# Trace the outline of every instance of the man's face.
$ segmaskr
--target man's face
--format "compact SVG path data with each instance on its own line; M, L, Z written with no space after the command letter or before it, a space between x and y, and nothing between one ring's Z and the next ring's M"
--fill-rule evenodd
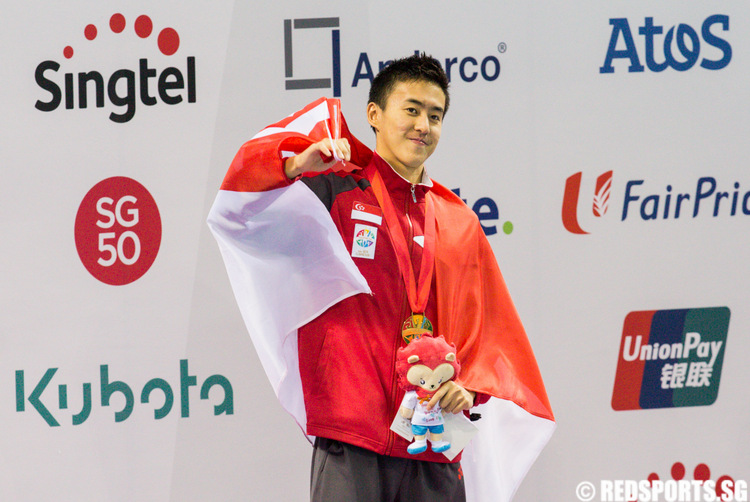
M439 141L445 105L445 95L439 86L431 82L419 80L410 82L398 82L388 97L385 109L381 109L374 103L369 103L367 110L368 122L376 129L376 152L403 175L420 174L425 161L434 151Z

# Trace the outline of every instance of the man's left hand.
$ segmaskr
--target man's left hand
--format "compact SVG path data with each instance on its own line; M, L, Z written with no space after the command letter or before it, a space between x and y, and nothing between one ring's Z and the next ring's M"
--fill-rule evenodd
M428 408L431 409L438 403L445 412L450 413L458 413L464 410L468 410L473 407L475 395L475 393L467 390L460 385L451 380L443 384L435 393L428 403Z

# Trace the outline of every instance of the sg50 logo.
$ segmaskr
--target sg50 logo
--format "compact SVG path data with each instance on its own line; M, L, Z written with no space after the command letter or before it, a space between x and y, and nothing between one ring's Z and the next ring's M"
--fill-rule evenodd
M716 14L709 16L702 24L699 37L697 30L685 23L670 27L666 32L664 26L654 24L654 17L646 17L643 25L638 28L638 34L643 36L646 67L653 72L661 72L670 67L677 71L686 71L693 67L702 55L700 67L710 70L718 70L724 68L730 63L732 56L732 46L716 33L720 30L725 32L729 30L729 16ZM599 73L614 73L613 59L625 59L630 61L628 72L645 72L628 20L624 18L613 18L608 21L612 27L611 35L604 63L599 69ZM663 52L659 56L657 47L663 45ZM705 52L706 44L712 48ZM717 59L711 58L718 55L722 56ZM701 37L705 45L701 45ZM675 46L679 54L675 54ZM617 47L624 44L624 48Z
M75 222L75 239L77 251L84 266L97 280L112 285L125 285L139 279L152 265L158 253L161 237L161 222L157 205L149 192L138 181L125 177L112 177L99 182L87 193L80 205Z

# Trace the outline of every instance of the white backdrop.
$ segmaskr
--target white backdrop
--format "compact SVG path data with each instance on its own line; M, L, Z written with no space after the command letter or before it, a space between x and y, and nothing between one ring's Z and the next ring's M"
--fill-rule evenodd
M452 97L439 148L428 164L429 173L485 213L497 207L497 216L483 220L518 309L529 333L559 427L517 494L517 501L575 500L579 482L649 477L695 479L750 479L747 298L750 268L745 259L750 212L747 134L750 130L749 6L741 1L589 2L449 2L121 2L3 2L0 20L0 100L1 244L0 343L0 501L58 500L101 501L306 500L311 447L275 400L241 320L217 249L204 220L235 150L255 132L322 95L340 97L350 128L367 144L375 143L363 117L369 85L365 60L376 73L379 62L421 50L449 63ZM622 363L629 376L614 398L622 341L633 333L625 322L630 312L657 311L665 318L687 308L697 321L684 329L723 342L707 381L667 379L676 392L659 390L666 364L709 363L697 348L690 358L646 361L647 371ZM607 210L598 218L592 212L597 177L612 170ZM612 401L628 393L635 408L644 408L668 392L660 407L616 411ZM707 319L714 306L732 312L727 325ZM684 331L679 321L660 331L651 323L652 342L670 330ZM306 79L329 79L317 88L290 89ZM612 72L602 73L614 32ZM572 233L562 221L575 221L586 234ZM676 67L655 71L670 53ZM680 215L675 217L678 194L685 194ZM580 172L580 187L565 184Z

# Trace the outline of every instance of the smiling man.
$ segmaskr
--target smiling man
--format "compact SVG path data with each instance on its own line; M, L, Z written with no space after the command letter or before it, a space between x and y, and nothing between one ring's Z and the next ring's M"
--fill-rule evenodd
M302 179L322 200L345 209L358 201L381 208L385 224L377 228L374 256L355 261L373 290L373 296L359 295L338 304L315 322L321 327L303 327L299 333L301 367L308 414L308 433L318 436L313 461L312 500L401 500L462 501L465 496L459 464L429 450L416 456L407 452L408 442L388 429L404 394L395 387L395 349L405 344L399 335L416 313L435 327L437 299L432 280L434 265L435 211L427 211L427 194L434 185L425 171L425 163L437 147L449 101L447 77L435 59L421 55L394 61L377 75L372 84L366 117L376 136L375 152L361 179L333 174ZM351 146L346 138L335 141L322 140L286 162L287 177L329 169L321 154L328 160L336 148L346 162L351 158ZM325 340L337 354L358 353L355 383L331 383L323 390L318 365L321 341L325 334ZM433 399L433 405L439 401L444 411L456 413L473 407L476 394L451 381ZM351 380L348 365L328 364L329 381ZM373 416L366 420L341 409L356 409L363 405L372 406ZM346 243L356 231L356 222L345 217L343 234ZM320 421L309 410L321 410ZM364 402L352 407L352 399ZM353 398L352 390L362 397Z
M410 82L398 81L388 96L372 96L367 108L367 118L376 133L376 152L395 170L411 183L417 183L421 181L424 170L424 163L434 152L440 139L442 122L446 110L447 92L433 82L416 80Z
M458 502L466 500L460 453L451 459L429 447L417 454L408 453L409 441L390 430L404 396L396 374L396 352L415 336L441 335L456 346L456 356L463 370L459 379L446 382L429 399L428 408L439 405L445 413L462 413L494 396L540 404L543 415L549 406L528 341L476 216L454 193L429 178L425 165L440 141L443 120L449 108L448 78L436 59L422 54L393 61L373 79L365 115L376 136L375 152L371 152L342 126L343 137L297 144L296 155L289 156L290 143L273 135L283 127L273 126L244 145L236 157L221 188L235 192L240 188L253 192L302 186L303 196L319 200L325 208L323 216L345 245L345 261L355 266L372 292L348 295L297 329L298 365L304 403L304 427L308 435L315 436L310 494L313 501ZM305 231L311 227L311 214L299 209L293 217L284 212L279 235L289 235L301 228L303 233L293 238L285 263L304 255L299 269L289 273L307 274L314 268L320 278L332 274L320 256L307 253ZM254 211L241 209L226 216L218 215L219 197L209 220L221 243L223 234L238 239L237 220ZM290 312L301 310L295 305L289 305Z

